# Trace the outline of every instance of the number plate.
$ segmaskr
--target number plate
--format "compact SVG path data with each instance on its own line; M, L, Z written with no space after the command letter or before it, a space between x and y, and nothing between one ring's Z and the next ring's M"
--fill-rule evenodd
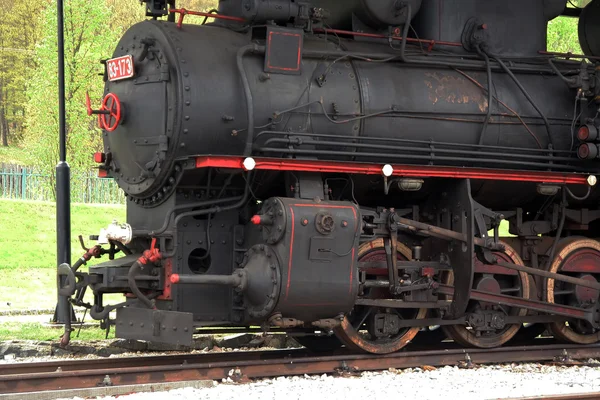
M134 70L133 59L131 55L127 55L121 57L115 58L107 61L107 68L109 81L116 81L131 78L134 76Z

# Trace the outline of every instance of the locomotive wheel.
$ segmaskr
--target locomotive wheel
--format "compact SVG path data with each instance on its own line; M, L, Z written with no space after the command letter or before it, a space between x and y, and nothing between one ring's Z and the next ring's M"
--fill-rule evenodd
M402 320L423 319L427 313L427 309L391 309L367 306L355 306L351 313L345 317L340 326L335 328L334 332L345 346L354 350L376 354L384 354L396 352L410 342L421 329L417 327L411 328L402 328L392 334L382 334L373 328L375 316L383 314L397 316ZM359 261L385 261L386 257L383 239L377 239L360 246L358 254ZM397 260L404 261L411 259L412 255L410 249L402 243L398 243L396 248ZM389 290L383 288L370 288L367 297L372 298L390 298Z
M308 336L299 336L294 338L297 342L312 352L316 353L321 352L327 352L335 350L342 347L342 344L338 337L334 335L324 336L306 335Z
M484 264L475 257L475 272L473 289L514 296L528 299L530 295L530 282L526 273L522 272L516 272L512 274L501 273L513 271ZM512 324L498 329L479 331L467 325L460 325L442 326L448 337L463 346L483 348L492 348L501 346L515 336L521 327L521 324ZM504 306L500 306L477 301L470 301L467 310L467 314L483 311L498 311L513 316L524 316L528 313L526 309ZM502 243L506 248L504 252L493 252L498 259L506 262L523 265L523 261L514 249L506 244ZM444 283L452 285L455 280L451 271L444 278Z
M549 268L550 272L561 273L595 282L600 281L600 244L597 240L577 238L563 241L556 251L556 256ZM551 303L587 308L597 307L600 300L600 291L571 284L548 279L545 286L546 300ZM549 329L556 339L563 341L580 344L591 344L600 341L600 329L595 329L587 321L575 319L548 324Z

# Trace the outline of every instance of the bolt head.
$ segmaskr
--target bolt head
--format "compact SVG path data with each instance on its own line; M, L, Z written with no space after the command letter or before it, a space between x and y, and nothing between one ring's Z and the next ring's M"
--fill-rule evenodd
M387 177L393 176L392 175L394 171L393 167L389 164L387 164L383 166L382 171L383 175Z
M251 157L247 157L243 162L243 166L246 171L252 171L256 166L256 161Z

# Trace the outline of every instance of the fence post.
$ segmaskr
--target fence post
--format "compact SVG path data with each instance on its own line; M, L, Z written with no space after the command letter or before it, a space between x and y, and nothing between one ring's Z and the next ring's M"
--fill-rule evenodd
M26 168L22 168L21 185L21 196L22 200L25 200L26 198L27 178L27 170Z

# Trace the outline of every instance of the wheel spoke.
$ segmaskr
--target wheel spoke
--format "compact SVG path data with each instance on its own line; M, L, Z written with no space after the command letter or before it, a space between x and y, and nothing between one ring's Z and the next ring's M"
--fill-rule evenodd
M504 314L508 316L510 312L510 307L505 305L499 305L499 307L504 313Z
M562 290L560 291L555 291L554 294L555 296L559 296L570 295L574 293L574 291L572 290Z
M383 313L383 318L394 317L398 310L385 310L381 307L371 307L355 306L351 314L346 317L339 326L334 329L335 334L349 349L376 354L388 354L398 351L410 342L420 330L418 327L403 328L397 332L387 330L385 336L380 337L374 334L377 328L370 325L376 321L369 317L379 312ZM359 248L358 257L359 262L382 262L386 260L386 255L383 239L376 239L370 242L363 243ZM397 258L403 261L410 260L411 250L399 241L396 246ZM408 320L426 318L427 309L414 309L414 317L406 311L403 315L397 314L401 319ZM384 288L380 290L370 292L369 298L376 299L384 299L389 298L389 292ZM369 334L365 334L361 329L363 325L367 326Z
M371 313L373 309L372 307L367 307L365 312L362 314L364 314L358 324L353 323L352 326L357 330L361 329L360 328Z
M483 348L491 348L498 347L509 341L519 330L520 324L505 325L501 328L484 327L482 332L479 327L472 329L462 325L443 326L444 331L456 342L462 345ZM478 272L474 278L474 285L475 289L497 294L503 294L528 300L530 291L529 282L526 273L519 273L515 275L505 275L501 273L489 274L486 266L479 261ZM481 318L485 318L486 313L493 313L492 309L507 316L522 316L527 313L526 309L482 302L471 301L469 307L471 312L479 313ZM494 255L503 261L521 265L525 265L517 252L506 243L502 243L505 247L505 252L494 252ZM453 284L453 279L449 276L446 283ZM481 310L475 308L479 306ZM481 319L480 323L485 322Z
M597 271L600 271L600 242L587 238L568 238L562 240L548 269L551 273L560 273L593 282L599 282L599 277ZM589 302L595 300L598 293L575 285L561 283L549 278L546 282L546 301L550 303L582 307L586 307ZM559 322L551 323L547 326L554 337L561 341L582 344L592 344L600 341L600 331L593 329L589 323L581 320L567 320Z
M405 319L403 315L401 314L401 310L399 309L393 309L394 312L398 315L401 320L404 320Z

